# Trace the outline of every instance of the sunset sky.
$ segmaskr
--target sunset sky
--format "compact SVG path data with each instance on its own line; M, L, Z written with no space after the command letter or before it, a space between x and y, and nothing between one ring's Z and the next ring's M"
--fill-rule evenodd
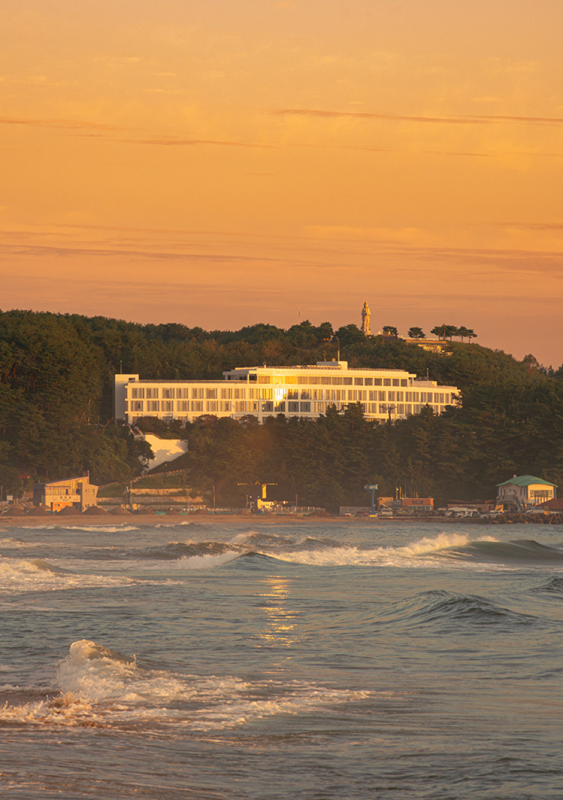
M563 328L560 311L563 287L563 5L559 0L180 0L3 0L0 6L0 261L3 283L0 307L98 314L146 323L173 321L209 329L233 329L263 321L287 328L301 320L360 325L363 301L370 302L372 332L393 324L405 335L409 326L465 325L478 333L477 342L521 357L531 352L545 365L563 363Z

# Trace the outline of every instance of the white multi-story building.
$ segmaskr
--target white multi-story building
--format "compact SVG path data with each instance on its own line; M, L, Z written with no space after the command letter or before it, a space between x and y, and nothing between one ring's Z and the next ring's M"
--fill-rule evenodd
M115 417L133 425L140 417L153 416L165 420L179 419L190 422L202 415L238 418L248 415L255 415L260 422L266 417L281 414L287 417L297 416L315 419L325 412L332 405L341 410L349 404L361 403L365 416L371 419L394 420L418 413L427 404L439 415L447 405L455 405L458 389L454 386L440 386L434 381L420 379L407 371L396 369L349 368L347 361L330 361L307 366L238 368L224 372L224 380L141 380L137 374L115 374Z

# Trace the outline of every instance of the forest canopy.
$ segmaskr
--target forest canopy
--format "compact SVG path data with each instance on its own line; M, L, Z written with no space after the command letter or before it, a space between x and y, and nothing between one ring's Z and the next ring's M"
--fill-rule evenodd
M256 480L279 483L277 492L308 505L366 504L365 483L379 483L382 493L394 494L396 486L409 493L445 499L485 499L494 495L495 484L516 474L533 474L561 485L563 478L563 370L545 369L530 355L519 361L507 354L472 343L448 342L443 353L432 353L393 337L365 335L353 324L334 331L329 321L315 327L308 320L286 330L264 323L232 331L206 331L177 324L143 325L102 317L13 311L0 313L0 468L9 470L17 487L16 473L34 480L62 478L88 470L95 484L128 480L141 472L139 457L148 447L134 438L129 429L113 420L112 389L115 372L138 373L145 379L215 379L236 366L312 364L341 356L352 367L399 368L461 389L463 403L438 417L428 407L420 414L390 425L365 420L358 404L339 413L332 409L319 420L272 418L261 426L254 420L212 419L182 426L174 422L173 434L189 439L189 453L183 457L192 485L207 493L214 485L224 505L241 503L236 483Z

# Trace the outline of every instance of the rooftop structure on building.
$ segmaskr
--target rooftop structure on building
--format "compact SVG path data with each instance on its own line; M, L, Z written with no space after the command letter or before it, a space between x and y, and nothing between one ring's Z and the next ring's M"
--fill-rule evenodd
M456 404L459 390L454 386L440 386L434 381L418 378L415 374L399 369L349 368L347 361L329 361L313 365L286 367L240 367L224 372L223 380L144 380L137 374L115 374L114 417L134 425L141 417L152 416L168 421L178 419L189 422L203 415L238 418L253 414L261 422L266 417L282 414L286 417L319 418L331 405L341 410L350 404L360 403L366 418L391 421L419 413L427 404L439 415L447 406Z

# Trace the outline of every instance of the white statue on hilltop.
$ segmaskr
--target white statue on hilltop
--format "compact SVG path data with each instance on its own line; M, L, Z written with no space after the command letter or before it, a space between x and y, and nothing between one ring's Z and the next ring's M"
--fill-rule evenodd
M365 336L371 336L370 325L370 320L371 314L367 300L364 304L362 311L362 330Z

